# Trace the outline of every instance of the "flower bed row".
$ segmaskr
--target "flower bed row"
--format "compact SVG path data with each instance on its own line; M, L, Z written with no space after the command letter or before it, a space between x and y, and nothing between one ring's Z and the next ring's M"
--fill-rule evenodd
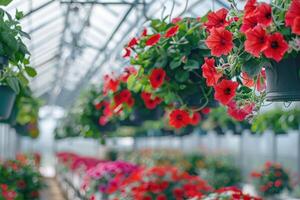
M215 190L204 180L198 176L192 175L186 172L182 171L175 167L169 166L154 166L149 168L122 161L113 161L93 160L91 163L91 158L79 156L74 154L65 152L57 154L58 162L58 171L59 177L64 176L65 179L68 179L84 198L96 200L97 199L132 199L136 200L143 199L157 199L161 200L172 199L216 199L217 195L221 199L235 198L238 199L261 199L244 194L236 187L222 188Z
M42 183L42 178L38 170L40 160L40 156L37 154L33 155L29 155L19 154L16 160L11 160L3 162L0 162L0 200L38 200L40 196L39 192L44 186L43 181Z

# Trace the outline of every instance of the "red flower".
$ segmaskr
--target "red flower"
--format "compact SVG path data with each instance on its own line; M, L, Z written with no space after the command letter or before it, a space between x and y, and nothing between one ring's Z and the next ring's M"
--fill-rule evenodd
M149 78L151 86L155 89L159 88L164 82L165 76L166 76L166 72L161 68L155 68L157 69L153 69L151 73Z
M256 10L255 14L257 17L258 22L262 25L267 26L269 26L272 22L272 9L270 5L266 3L260 3Z
M199 112L195 112L197 113L194 113L190 119L190 124L195 126L198 125L199 121L200 123L201 117L201 116Z
M214 87L215 91L215 99L219 101L221 103L225 105L227 105L234 97L236 93L236 90L238 86L238 83L230 80L226 80L224 79L218 84Z
M265 79L266 81L266 75L264 67L261 72L256 78L256 88L258 91L262 91L266 89L266 84ZM241 76L242 78L243 85L244 85L250 88L254 86L255 84L254 80L245 72L242 72Z
M157 104L157 102L153 99L150 98L144 101L146 108L151 110L156 108Z
M268 58L272 58L278 62L282 59L284 55L288 50L288 44L281 33L278 32L268 36L268 46L264 51L264 55Z
M184 110L176 109L171 112L169 116L170 120L169 122L170 126L177 128L181 128L187 126L189 124L190 120L189 114L188 112Z
M126 90L123 90L119 93L114 96L114 100L115 104L116 107L121 104L124 103L128 102L128 101L131 97L131 92L129 90L125 89Z
M258 20L256 16L255 15L253 16L254 15L247 17L246 16L243 18L243 22L241 27L240 30L241 32L246 33L247 31L252 29L258 25Z
M211 53L213 56L217 56L226 55L231 51L233 47L233 43L232 39L233 37L231 32L222 27L218 28L212 28L210 34L206 40L206 44L211 51Z
M209 29L222 27L226 27L229 23L226 19L228 12L228 10L224 8L222 8L215 12L210 12L207 16L208 20L205 24L205 26Z
M206 107L204 108L200 111L204 114L209 114L211 110L209 107Z
M119 80L117 80L111 76L107 75L104 76L104 81L103 92L106 93L109 91L116 92L119 86Z
M178 30L179 30L179 26L177 25L174 26L169 28L166 32L165 37L168 38L172 37L177 34Z
M295 18L292 28L292 32L295 34L300 35L300 16L296 18Z
M256 57L259 57L260 53L266 49L267 47L267 35L265 30L260 26L256 26L255 28L246 32L245 51L246 51Z
M159 42L161 35L159 34L155 34L151 36L146 42L146 46L152 46Z
M147 30L148 29L144 28L142 33L142 37L148 36L147 35Z
M106 116L103 116L99 117L99 122L98 120L99 125L103 126L107 124L108 122L108 118Z
M131 98L128 99L127 102L126 102L129 107L132 107L134 105L135 101L135 99L131 97Z
M131 50L127 47L123 50L125 50L125 54L124 52L123 57L124 58L130 57L131 54Z
M177 17L172 19L172 23L175 24L181 21L183 19L181 17Z
M165 194L159 194L156 198L156 200L167 200L167 198Z
M209 59L210 58L205 58L205 62L202 66L202 69L203 77L206 78L206 84L209 86L214 86L222 76L222 72L217 72L215 65L215 60L213 58Z
M259 178L263 175L261 173L254 171L251 173L251 177L255 178Z
M275 187L278 187L282 186L282 181L280 180L276 180L274 184Z
M182 199L184 195L184 193L183 189L179 188L174 188L172 192L173 192L174 197L177 199Z
M147 100L151 98L151 93L145 92L144 91L141 93L141 97L143 100Z
M138 39L134 37L134 38L131 39L127 46L128 48L132 48L136 45L138 44Z
M257 4L256 0L248 0L244 8L245 14L247 16L253 14L253 13L256 9Z
M254 81L246 72L242 72L241 76L243 84L244 85L250 88L254 86Z
M292 1L288 10L285 17L285 23L287 27L292 27L294 24L294 20L298 17L300 17L300 1L298 0L292 0Z
M232 102L228 104L228 114L236 120L238 121L242 121L252 113L254 106L254 104L249 104L242 107L238 107L235 102Z

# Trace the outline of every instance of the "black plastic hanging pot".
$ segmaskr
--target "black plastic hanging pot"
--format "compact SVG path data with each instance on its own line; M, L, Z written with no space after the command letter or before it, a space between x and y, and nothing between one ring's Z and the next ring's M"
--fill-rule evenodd
M19 110L16 104L14 104L13 108L10 115L7 119L3 120L0 120L0 124L1 123L9 124L13 126L14 125L16 125L17 121L18 112Z
M266 100L275 102L283 101L281 102L292 101L300 101L300 54L298 57L285 59L277 63L272 63L272 66L266 67L267 87L267 93Z
M4 56L0 56L0 70L7 66L8 66L8 58Z
M10 87L6 86L0 85L0 120L3 120L8 119L11 114L14 103L16 98L16 94Z

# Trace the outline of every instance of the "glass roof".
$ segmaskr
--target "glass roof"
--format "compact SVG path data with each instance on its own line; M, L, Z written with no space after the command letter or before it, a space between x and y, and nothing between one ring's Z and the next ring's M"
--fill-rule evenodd
M75 98L79 95L80 91L91 83L97 83L101 81L103 74L112 70L116 70L127 64L121 56L124 44L132 37L140 31L146 24L146 17L151 18L161 18L161 16L170 14L173 7L172 17L175 17L184 12L184 16L200 16L207 12L207 11L229 6L226 0L15 0L9 5L5 9L13 15L16 9L23 11L25 18L21 21L24 31L28 32L32 38L30 41L26 41L32 54L32 65L38 70L38 76L31 81L31 86L37 96L43 97L48 104L64 106L71 105ZM239 3L240 6L244 3Z

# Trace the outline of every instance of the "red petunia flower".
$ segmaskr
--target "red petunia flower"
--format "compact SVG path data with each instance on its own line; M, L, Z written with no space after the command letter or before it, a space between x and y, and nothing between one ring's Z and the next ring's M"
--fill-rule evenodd
M183 19L181 17L177 17L172 19L172 23L175 24L181 21Z
M184 110L177 109L175 110L174 110L170 113L169 118L170 118L169 121L170 126L174 127L178 129L186 126L190 123L190 119L189 114L188 112Z
M260 26L256 26L255 28L246 32L245 51L256 57L259 57L261 52L265 50L267 47L267 35L265 30Z
M179 188L174 188L172 192L173 192L174 197L177 199L183 199L184 195L184 193L183 189Z
M123 90L119 93L114 96L114 100L115 104L116 107L123 103L127 103L131 97L131 92L129 90L125 89Z
M193 113L192 117L190 119L190 124L195 126L198 125L199 121L200 123L201 117L201 116L199 112L195 112L197 113Z
M285 17L285 23L287 27L292 27L294 24L294 20L298 17L300 17L300 1L298 0L292 0L292 1L288 10Z
M282 186L282 181L280 180L276 180L274 184L275 187L278 187Z
M245 16L252 15L253 13L256 9L257 4L256 0L248 0L244 8L245 14Z
M127 46L128 48L132 48L136 45L138 44L138 39L134 37L135 38L132 38L129 42Z
M161 37L161 35L159 34L155 34L151 36L146 42L146 46L152 46L158 43Z
M257 15L257 19L259 23L260 24L264 26L269 26L272 22L272 9L270 5L266 3L260 3L257 7L256 11L255 12L256 17Z
M147 30L148 29L144 28L142 33L142 37L148 36L147 35Z
M210 58L205 58L205 63L202 65L202 69L203 77L206 78L206 84L209 86L214 86L222 76L222 72L217 72L217 70L215 66L215 60L213 58L209 59Z
M179 25L175 25L175 26L169 28L166 32L164 37L167 38L174 37L172 36L176 35L179 29Z
M215 91L215 99L219 101L221 103L225 105L226 105L235 97L237 86L238 88L238 83L236 82L230 81L232 80L226 80L224 79L214 87Z
M246 72L242 72L241 76L243 85L244 85L250 88L254 86L255 85L254 81Z
M262 91L266 89L266 73L264 67L261 72L256 78L256 87L257 91ZM242 72L241 76L242 78L243 85L244 85L250 88L255 86L255 82L246 72Z
M131 53L131 51L127 46L125 49L124 47L125 53L123 54L123 58L125 58L130 57Z
M251 15L253 16L245 17L243 18L243 22L241 27L240 30L241 32L245 33L250 30L254 28L258 25L258 20L256 16L255 15Z
M255 178L259 178L263 175L261 173L254 171L250 174L251 177Z
M167 198L165 194L159 194L156 198L156 200L167 200Z
M203 108L201 111L203 114L209 114L211 111L212 110L208 107Z
M231 32L222 27L218 28L212 28L210 34L206 40L206 44L211 51L211 54L214 56L218 56L225 55L229 54L233 47L233 40L232 42L233 37Z
M300 16L296 18L295 18L292 28L292 32L295 34L300 35Z
M107 124L108 122L108 117L104 116L100 116L102 117L99 117L99 122L98 120L99 125L103 126Z
M155 68L157 69L153 69L151 73L149 78L151 86L155 89L159 88L164 82L164 80L166 76L166 72L161 68Z
M134 103L135 103L135 99L131 97L132 98L129 98L126 102L129 107L133 107Z
M107 75L105 75L104 78L103 93L105 94L109 91L116 92L119 86L119 80L118 80L111 76Z
M243 121L247 117L253 112L254 104L250 104L240 107L239 108L235 102L232 102L228 104L228 111L227 109L228 114L236 120L239 121Z
M207 16L208 20L205 24L205 26L209 29L222 27L226 27L229 23L226 19L228 12L228 10L224 8L222 8L215 12L210 12Z
M287 52L289 47L282 34L278 32L277 32L269 36L268 37L268 47L263 51L264 55L268 58L272 58L278 62L282 59L285 53Z
M157 106L157 101L154 99L148 98L150 99L147 99L144 101L146 108L151 110L156 108Z
M141 93L141 97L144 101L150 99L151 97L151 93L145 92L144 91Z

